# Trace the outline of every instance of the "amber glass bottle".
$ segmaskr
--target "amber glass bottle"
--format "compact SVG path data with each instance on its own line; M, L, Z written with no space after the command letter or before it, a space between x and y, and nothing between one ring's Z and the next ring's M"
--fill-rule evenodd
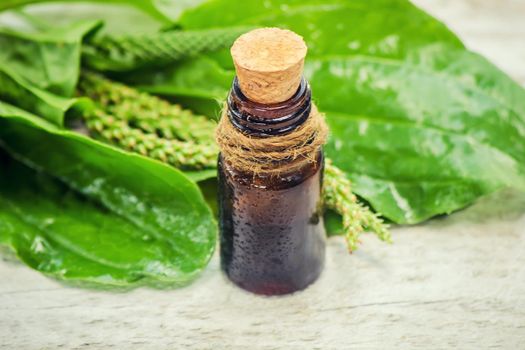
M276 175L255 174L239 171L219 157L219 199L221 242L221 266L232 281L243 288L256 293L269 295L290 293L305 288L318 277L323 267L325 246L324 239L325 235L321 210L321 192L323 153L319 151L317 162L311 163L302 161L298 164L290 164L290 170ZM269 137L291 131L302 124L307 119L310 108L309 89L304 81L296 95L289 100L278 105L265 106L249 101L240 91L236 81L228 100L229 116L232 124L244 132L257 137Z
M267 295L286 294L303 289L317 279L323 269L325 250L325 234L322 216L321 193L323 162L323 152L319 149L316 162L305 162L303 158L279 165L282 170L277 175L242 171L219 155L219 212L221 265L229 279L242 288L255 293ZM245 95L239 80L235 79L229 96L226 116L233 126L246 135L256 138L272 138L293 132L309 118L311 109L311 93L307 82L299 76L299 86L295 83L295 93L281 102L263 103L249 98ZM264 49L271 50L281 32L277 31L273 33L262 33L268 41L260 44ZM260 37L249 37L249 45L257 45ZM238 59L236 66L239 78L241 74ZM253 92L258 89L265 89L256 84Z

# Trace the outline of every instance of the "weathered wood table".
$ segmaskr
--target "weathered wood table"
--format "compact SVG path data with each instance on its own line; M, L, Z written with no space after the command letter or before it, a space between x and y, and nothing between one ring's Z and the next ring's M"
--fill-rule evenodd
M485 199L464 211L414 227L398 227L394 229L395 245L387 246L370 236L365 238L361 250L349 257L342 238L329 239L326 269L320 280L306 291L288 297L266 298L250 295L231 285L220 272L217 255L201 278L187 288L167 291L140 289L126 293L114 293L65 287L18 263L5 258L0 264L0 348L5 349L223 349L251 349L450 348L489 348L525 349L525 195L507 190ZM525 79L525 0L417 0L418 4L450 25L470 48L485 55L522 84Z

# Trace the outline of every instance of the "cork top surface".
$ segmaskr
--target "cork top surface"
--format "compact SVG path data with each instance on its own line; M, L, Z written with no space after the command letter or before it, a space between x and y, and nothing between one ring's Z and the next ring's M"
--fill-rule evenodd
M307 47L302 37L292 31L276 28L260 28L241 35L234 43L231 49L231 53L234 63L240 87L243 93L252 101L267 104L279 103L288 100L298 89L302 76Z
M237 65L250 70L260 72L273 72L285 70L297 64L303 60L306 55L307 47L302 37L291 31L277 28L259 28L251 31L242 35L236 40L231 49L232 56Z

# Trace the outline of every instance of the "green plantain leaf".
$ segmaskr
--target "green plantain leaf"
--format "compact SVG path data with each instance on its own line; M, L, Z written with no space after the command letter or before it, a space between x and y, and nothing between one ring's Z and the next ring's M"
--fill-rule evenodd
M62 1L47 1L27 5L20 9L16 9L0 12L0 27L4 27L22 29L28 32L34 32L50 27L62 27L69 26L75 23L88 20L100 20L104 25L97 31L97 35L112 35L116 36L127 35L136 35L150 33L156 33L164 28L167 24L164 20L160 20L137 8L124 3L106 2Z
M154 71L148 70L139 74L135 74L121 77L126 83L131 84L144 91L164 96L175 96L177 101L199 113L202 113L215 118L219 116L219 111L231 85L234 75L233 71L222 69L216 62L205 56L201 56L194 59L183 60L161 71Z
M81 21L65 27L54 27L34 33L17 32L6 29L0 29L0 66L9 68L10 72L19 76L35 87L62 96L69 97L73 94L79 75L81 43L83 37L97 29L101 23L97 21Z
M157 286L180 285L191 281L207 264L215 247L216 223L197 186L176 169L146 158L115 149L73 132L60 129L42 119L0 101L0 144L18 159L43 173L38 173L4 157L0 174L0 243L9 245L27 264L49 275L62 279L100 285L134 286L142 284Z
M350 175L357 193L368 200L379 211L394 221L410 223L418 222L440 213L447 213L466 206L479 196L504 186L525 187L525 121L511 103L519 104L517 99L501 99L492 95L489 87L471 83L468 67L456 72L446 67L442 70L429 69L424 63L426 51L422 50L417 58L402 62L360 57L313 61L309 67L309 75L317 90L324 91L338 85L330 96L319 96L319 108L327 113L332 135L326 150L335 163ZM350 94L354 103L341 105L340 101ZM480 58L463 51L456 52L454 56L468 55L475 60ZM450 49L443 48L443 55L453 55Z
M237 26L243 25L274 26L291 29L303 36L308 45L310 57L321 57L345 54L367 54L380 57L402 58L415 49L433 42L446 42L455 47L462 48L462 42L442 24L414 6L407 0L295 0L284 2L277 0L270 0L262 2L235 2L227 0L207 1L202 5L184 12L178 22L185 29ZM233 67L228 56L224 56L228 61L223 63L228 67Z
M50 27L33 33L17 32L5 29L0 30L0 44L2 48L0 52L0 99L15 105L42 117L59 126L63 125L65 113L71 109L88 103L87 99L70 98L77 83L79 71L81 42L84 36L100 27L99 21L83 21L64 27Z
M325 114L332 131L326 150L337 166L345 170L354 183L354 190L386 217L398 223L416 223L439 214L452 212L471 203L480 196L505 186L525 187L525 91L482 57L466 50L458 38L443 25L405 0L311 0L244 2L212 0L182 14L179 23L185 30L245 25L276 26L290 29L303 36L309 48L304 72L311 83L314 99ZM224 50L211 56L224 69L232 69L232 62ZM174 91L191 90L196 84L173 79ZM227 84L206 79L210 90L228 89ZM169 80L165 80L159 89L168 91ZM155 92L155 87L141 87Z
M89 105L90 101L86 98L67 98L55 95L47 91L40 89L28 82L8 68L9 65L0 66L0 99L13 104L35 114L39 115L45 119L59 126L63 126L64 122L64 116L69 110Z
M85 3L87 2L105 4L109 3L114 4L120 4L134 7L149 15L157 20L167 23L170 23L169 18L158 9L156 3L162 1L156 0L135 0L131 1L121 0L91 0L87 1L83 0L4 0L0 5L0 11L26 6L31 4L50 3L59 3L64 11L64 6L77 3ZM172 5L169 8L173 7L178 8ZM167 9L161 8L165 10Z

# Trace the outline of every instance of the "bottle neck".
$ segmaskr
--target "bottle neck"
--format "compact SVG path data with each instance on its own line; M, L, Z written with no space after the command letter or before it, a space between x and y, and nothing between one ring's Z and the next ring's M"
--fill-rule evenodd
M236 76L227 101L228 105L228 116L232 124L239 130L246 134L258 137L267 137L283 135L293 131L305 122L310 114L311 108L311 93L309 85L305 79L303 78L297 91L291 98L283 102L275 104L262 104L250 100L242 93Z

